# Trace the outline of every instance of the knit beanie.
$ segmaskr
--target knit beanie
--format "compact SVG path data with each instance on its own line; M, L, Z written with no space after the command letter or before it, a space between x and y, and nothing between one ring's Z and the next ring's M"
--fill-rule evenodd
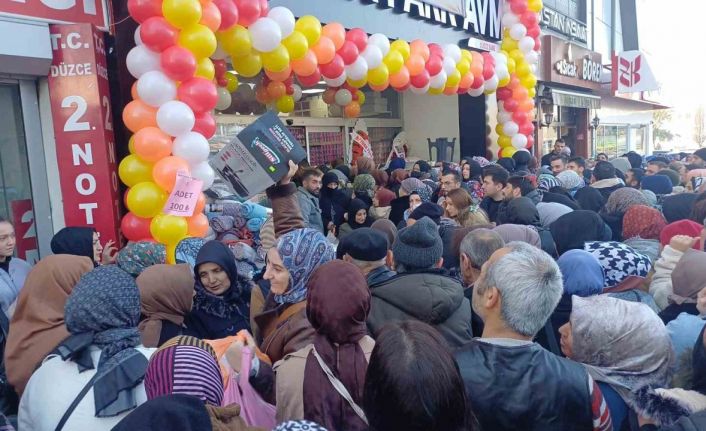
M425 217L427 217L437 225L439 225L444 212L442 206L429 202L424 202L416 208L408 217L415 220L419 220Z
M670 180L667 176L663 175L655 175L651 176L646 176L642 178L641 185L642 190L649 190L658 195L664 195L672 193L672 184Z
M694 152L694 155L697 156L703 160L705 160L706 162L706 148L700 148Z
M443 252L443 245L442 240L438 232L438 227L432 220L427 217L423 217L410 227L405 228L400 231L392 249L394 257L395 263L399 265L403 265L407 270L424 269L430 268L437 263L442 256Z

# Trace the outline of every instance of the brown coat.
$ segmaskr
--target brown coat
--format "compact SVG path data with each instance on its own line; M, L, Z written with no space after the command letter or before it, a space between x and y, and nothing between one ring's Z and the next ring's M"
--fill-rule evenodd
M296 184L290 183L285 185L279 185L273 186L267 189L267 195L271 202L275 234L275 239L283 235L294 230L307 227L301 213L296 193L297 193Z
M274 368L276 375L276 390L277 422L283 422L293 420L300 420L304 419L304 402L303 398L304 378L305 369L308 355L314 344L308 344L303 348L293 353L286 355L283 360L275 363ZM370 336L364 336L359 342L368 363L373 350L375 342Z
M295 304L287 304L276 306L271 296L266 302L265 311L254 318L262 340L260 344L260 350L270 358L272 363L279 361L285 356L298 350L312 342L315 332L307 318L305 301Z
M224 407L218 406L214 406L206 404L206 409L210 417L213 431L264 431L264 428L249 427L240 414L241 409L239 405L233 404Z

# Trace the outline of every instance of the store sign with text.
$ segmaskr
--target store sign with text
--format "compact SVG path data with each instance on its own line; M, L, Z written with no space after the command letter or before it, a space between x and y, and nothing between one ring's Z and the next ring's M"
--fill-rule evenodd
M550 81L584 88L601 89L601 77L603 69L601 53L594 52L552 36L544 36L542 57L545 76L550 78Z
M31 199L24 199L20 200L14 200L9 203L11 204L12 218L15 226L16 244L16 252L18 257L25 260L32 265L36 263L39 259L36 231L33 208Z
M571 38L576 41L587 43L588 37L588 33L586 25L577 20L562 14L550 8L545 6L540 15L540 25L546 28Z
M471 34L479 34L490 39L499 40L502 34L501 21L501 7L500 0L367 0L361 0L365 3L372 3L385 8L390 8L417 18L441 25L458 29Z
M107 29L109 21L108 18L109 10L104 0L0 0L0 15L5 15L25 17L37 19L49 22L80 23L90 23L100 28Z
M53 59L48 80L55 137L56 150L63 201L65 224L69 226L94 226L105 241L112 240L119 242L120 202L115 148L104 40L103 33L90 24L50 25Z

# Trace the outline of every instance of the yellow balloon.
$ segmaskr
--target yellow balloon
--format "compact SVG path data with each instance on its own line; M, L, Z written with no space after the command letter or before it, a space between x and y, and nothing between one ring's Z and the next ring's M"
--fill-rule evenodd
M215 76L215 68L211 60L206 57L198 61L195 75L209 80L213 80Z
M184 237L187 236L188 230L188 223L186 218L172 215L160 214L153 218L150 227L150 231L156 240L164 244L175 244Z
M441 88L430 88L428 92L428 94L433 95L439 95L443 94L444 89L443 87Z
M462 58L458 64L457 62L457 69L460 73L462 77L463 76L470 71L471 63L472 62L465 58Z
M124 158L119 165L119 176L122 182L129 187L132 187L139 183L147 181L152 181L152 171L153 165L139 158L137 155L131 154ZM130 137L130 142L134 142L134 139Z
M166 258L167 264L173 265L176 264L176 248L180 241L173 244L167 244L166 247Z
M276 107L280 112L285 113L289 113L294 111L295 104L293 96L286 95L279 98L276 103Z
M129 210L137 216L144 218L150 218L154 217L161 212L167 199L166 193L155 183L150 180L145 182L141 182L131 187L126 198L126 202Z
M530 73L520 79L521 85L528 89L528 90L533 89L534 89L537 83L537 78L533 75Z
M499 80L498 88L506 87L510 82L511 78L509 76Z
M390 73L386 64L384 63L378 67L368 71L368 82L373 85L378 86L384 85L384 84L388 83L389 79L389 75Z
M239 81L237 77L234 73L230 72L226 72L226 77L227 83L226 87L228 91L229 92L231 93L236 92L239 86Z
M367 78L363 78L363 79L355 81L356 80L347 79L347 83L351 86L355 88L361 88L367 84Z
M359 90L357 93L358 98L358 102L361 106L365 103L366 99L365 93L364 92Z
M497 134L501 137L502 137L504 133L503 129L503 125L499 123L495 126L495 130Z
M516 70L516 74L521 78L528 76L531 74L531 69L529 65L524 61L517 63Z
M513 59L519 66L519 63L524 62L524 54L519 49L516 49L509 51L509 58Z
M530 0L528 3L528 9L533 12L538 13L543 9L543 4L542 0Z
M293 33L282 41L282 43L285 47L289 53L290 58L293 60L297 60L303 58L306 54L309 47L309 43L306 37L302 33L298 31L294 31Z
M281 44L272 51L265 53L261 54L262 63L264 68L272 72L281 72L285 70L289 66L290 62L290 58L288 50Z
M213 32L207 27L201 24L194 24L184 29L179 33L178 40L179 45L189 50L198 59L209 57L214 53L217 47L217 41Z
M512 157L518 150L515 148L511 146L510 147L506 147L502 148L501 155L501 157Z
M450 74L448 75L446 83L446 87L454 87L458 86L460 82L462 77L461 73L457 70L455 70Z
M402 54L399 51L391 49L389 53L385 56L383 60L388 69L390 74L396 74L401 70L404 65L405 61Z
M129 140L128 145L130 154L135 154L134 141L134 135L129 138Z
M217 38L223 49L225 51L234 57L242 57L250 54L252 50L252 42L250 32L244 27L240 25L236 25L228 29L217 33Z
M402 56L405 63L409 59L411 51L410 45L406 40L398 39L391 43L390 50L393 51L398 51Z
M465 49L463 49L461 50L462 58L468 60L469 64L472 63L472 55L470 51Z
M162 12L166 20L175 27L182 29L198 23L201 19L202 15L202 8L200 2L197 0L164 0L162 4Z
M536 92L536 88L533 87L528 90L528 94L530 98L534 99L535 98L537 93Z
M262 60L260 55L256 53L252 53L247 56L235 58L232 59L234 68L239 74L245 77L250 78L257 76L261 72L262 68Z
M509 73L512 74L516 72L516 63L514 59L508 57L507 64Z
M506 135L500 135L498 138L498 145L502 148L512 147L512 142L510 137Z
M315 45L321 37L322 29L320 21L316 17L309 15L299 18L295 25L295 30L299 31L305 36L308 41L309 46Z
M516 49L518 49L518 42L513 39L508 37L503 40L501 44L501 49L505 51L510 52Z

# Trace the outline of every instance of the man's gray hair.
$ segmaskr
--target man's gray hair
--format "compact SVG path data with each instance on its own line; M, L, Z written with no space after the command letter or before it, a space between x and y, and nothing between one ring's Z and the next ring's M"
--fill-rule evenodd
M546 323L560 300L563 292L563 286L562 275L559 267L552 257L545 252L524 242L511 242L506 246L512 250L488 268L484 285L488 287L495 286L499 291L502 299L501 314L506 326L523 336L534 337Z
M466 255L470 260L473 268L477 269L481 269L482 265L488 261L494 252L504 247L505 245L504 241L498 233L492 230L483 228L478 228L468 233L461 242L460 249L460 253Z

